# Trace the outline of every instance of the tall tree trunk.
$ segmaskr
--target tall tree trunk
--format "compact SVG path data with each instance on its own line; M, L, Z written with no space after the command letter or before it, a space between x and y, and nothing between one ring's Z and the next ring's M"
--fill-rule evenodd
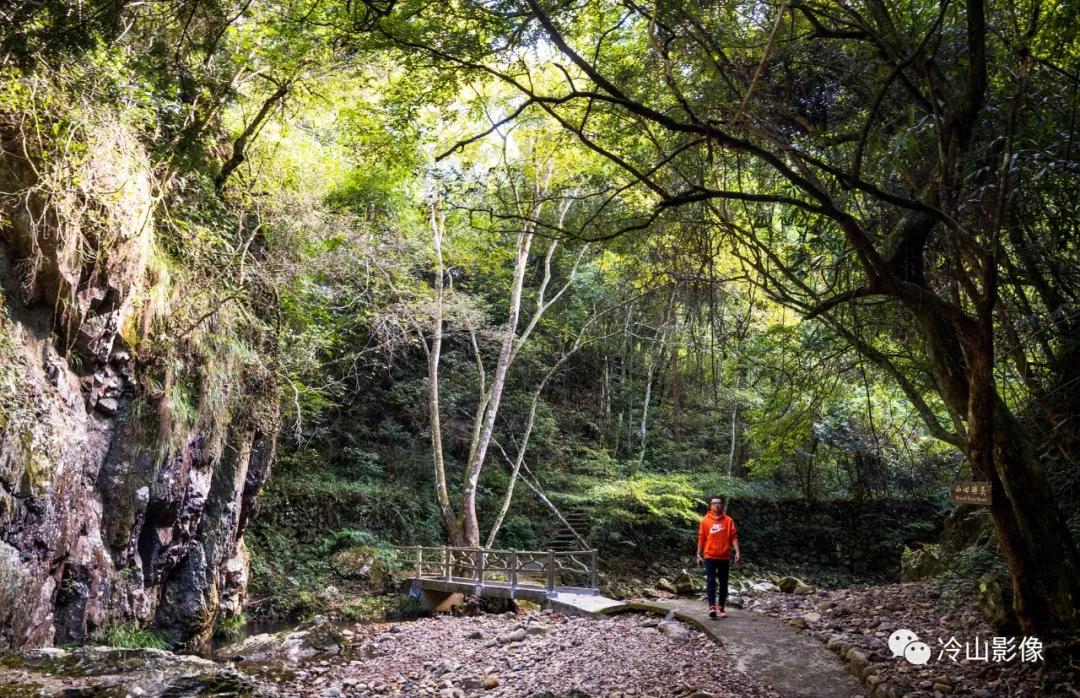
M675 338L671 353L671 379L670 383L671 401L671 429L673 441L677 449L681 444L682 437L681 430L681 401L679 375L679 352L678 348L679 340L677 325L677 314L672 316L675 324L673 331Z
M668 326L666 322L660 333L658 355L649 362L641 419L638 432L639 440L639 451L635 468L634 474L642 468L646 452L648 419L652 388L657 368L664 360L663 355L665 351Z
M494 543L496 537L511 504L517 480L524 462L531 434L535 424L535 417L540 398L547 384L566 360L579 349L586 330L591 323L591 319L582 328L571 347L562 353L554 365L550 367L536 388L532 396L524 431L518 445L517 452L513 465L510 479L501 506L487 538L486 547L490 548Z
M523 283L534 232L529 230L519 235L509 308L507 325L491 385L479 441L474 455L468 466L466 483L462 503L463 529L465 544L471 547L480 547L480 535L476 504L476 494L479 478L491 439L517 333Z
M463 545L462 531L455 518L449 499L444 461L441 427L441 416L439 404L439 369L443 331L444 273L442 250L442 239L444 227L444 218L436 203L432 203L430 215L430 224L433 236L433 244L436 261L435 281L434 328L428 355L428 401L433 459L436 482L436 496L444 529L452 545L458 546Z
M640 423L638 428L639 450L634 471L631 475L635 474L642 468L645 456L647 441L647 427L652 387L657 361L650 361L648 369Z
M249 140L253 138L276 105L286 98L292 86L292 77L282 83L278 84L277 88L270 96L266 98L256 114L233 143L232 152L229 159L224 163L214 181L215 192L218 197L224 199L224 187L229 176L246 160L246 148Z
M738 391L740 390L741 374L736 368L736 378L735 391L732 402L731 425L731 442L727 472L730 478L733 474L737 449L737 438L738 434L737 427L738 423L739 403Z
M984 331L969 333L962 345L955 329L927 309L918 316L928 343L930 361L942 396L950 412L964 414L967 428L965 451L975 476L991 483L991 519L1012 580L1014 608L1021 631L1044 639L1080 627L1080 557L1023 427L998 395L993 380L993 345Z

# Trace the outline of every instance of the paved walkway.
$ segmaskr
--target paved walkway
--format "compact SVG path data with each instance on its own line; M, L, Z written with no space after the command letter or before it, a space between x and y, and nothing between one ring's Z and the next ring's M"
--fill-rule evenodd
M624 604L608 607L600 612L608 614L630 611L641 611L663 614L673 611L677 619L696 625L719 643L730 650L735 657L737 668L760 682L770 684L786 698L844 698L867 695L868 691L847 669L845 665L815 637L798 631L779 620L765 615L737 609L729 609L727 618L713 620L709 618L706 605L701 602L686 600L656 600L644 603Z

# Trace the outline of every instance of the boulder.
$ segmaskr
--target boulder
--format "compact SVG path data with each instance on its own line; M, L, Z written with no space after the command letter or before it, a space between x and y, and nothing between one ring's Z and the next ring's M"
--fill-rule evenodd
M276 660L288 662L295 662L318 655L331 655L339 653L348 641L342 630L322 616L318 616L292 630L269 634L254 635L219 650L215 655L219 658L232 661L265 661Z
M655 585L656 589L672 594L678 594L678 590L672 582L665 578L660 578Z
M947 565L951 565L960 553L973 546L995 542L993 527L988 508L976 505L964 504L954 509L944 521L943 529L938 542L940 547L938 558Z
M679 595L692 595L694 592L694 580L687 570L683 569L675 580L676 593Z
M798 578L790 576L786 576L777 581L777 586L781 592L788 593L794 593L797 586L807 586L805 582Z
M980 577L976 587L976 601L980 612L988 623L1000 631L1008 633L1016 632L1018 628L1018 622L1012 607L1012 592L1011 581L1006 573L995 570L991 570Z
M662 634L674 640L681 642L689 641L690 637L690 632L682 623L671 620L665 620L658 623L657 630Z
M901 582L910 582L933 578L943 575L947 570L940 560L941 551L940 545L928 544L916 550L905 547L901 559Z
M845 658L855 674L861 674L862 670L866 668L869 663L868 659L864 653L854 648L848 650Z

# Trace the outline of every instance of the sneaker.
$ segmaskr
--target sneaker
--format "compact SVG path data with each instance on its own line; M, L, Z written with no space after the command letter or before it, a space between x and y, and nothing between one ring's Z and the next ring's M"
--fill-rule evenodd
M728 616L727 615L723 606L719 606L721 607L718 607L718 615L720 618L724 618ZM715 615L712 617L716 617Z
M717 607L714 605L710 605L709 608L709 614L710 618L714 619L717 618Z

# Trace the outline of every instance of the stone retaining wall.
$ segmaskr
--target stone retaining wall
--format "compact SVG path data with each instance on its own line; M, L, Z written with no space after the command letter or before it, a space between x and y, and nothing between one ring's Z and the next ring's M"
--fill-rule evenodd
M932 502L925 500L885 500L865 502L833 501L812 503L799 500L772 501L756 500L739 500L730 502L728 512L737 523L742 552L758 561L795 563L833 567L849 572L899 575L901 554L905 545L914 546L937 541L946 514Z

